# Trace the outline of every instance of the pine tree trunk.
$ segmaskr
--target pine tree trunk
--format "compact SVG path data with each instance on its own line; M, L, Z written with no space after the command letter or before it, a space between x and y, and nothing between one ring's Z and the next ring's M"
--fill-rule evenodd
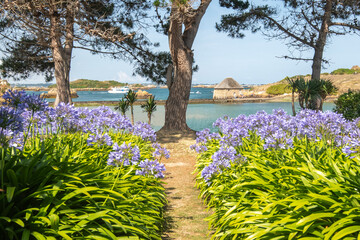
M196 10L189 7L181 7L183 3L178 0L174 0L171 7L169 33L168 31L169 46L172 59L172 66L167 69L172 69L172 74L168 74L168 80L167 84L169 89L169 96L165 105L165 124L161 130L187 131L191 130L186 123L186 113L189 100L192 81L192 73L193 57L192 46L194 41L202 18L205 13L207 8L212 0L202 0L199 7ZM187 11L184 15L183 11Z
M165 107L165 123L163 129L166 130L179 130L186 131L191 129L187 126L186 119L186 115L187 107L189 100L190 93L192 80L192 57L186 49L178 49L176 59L177 64L175 64L174 69L174 77L173 82L169 90L169 96L166 102Z
M326 0L325 8L324 11L324 15L321 27L319 32L319 36L316 43L314 50L315 50L313 59L312 70L312 80L317 79L315 80L320 80L321 70L322 65L324 48L326 44L327 38L327 36L329 32L329 26L331 18L332 2L332 0ZM322 100L320 96L316 97L314 97L311 104L313 109L317 110L321 110L322 108Z
M55 101L55 106L57 106L60 102L69 103L71 104L72 102L70 88L69 78L70 66L66 64L66 59L59 53L59 49L55 49L54 51L53 49L53 55L55 70L55 74L57 89L57 95Z
M59 15L56 8L50 9L50 21L51 25L50 34L52 53L53 60L54 62L55 76L57 88L57 94L54 105L57 106L61 102L68 103L72 103L70 87L70 77L69 79L72 52L73 44L73 30L74 18L73 11L69 4L66 20L66 27L65 44L64 48L61 41L62 36L61 32L60 21Z

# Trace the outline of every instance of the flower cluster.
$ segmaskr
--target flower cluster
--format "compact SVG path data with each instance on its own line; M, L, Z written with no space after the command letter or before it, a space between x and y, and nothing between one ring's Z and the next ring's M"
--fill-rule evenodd
M8 139L7 144L17 137L17 135L31 129L31 133L35 134L56 133L60 132L65 133L72 133L77 132L92 133L93 140L89 139L89 142L95 141L95 138L99 140L102 133L109 130L114 131L123 131L141 137L145 140L156 141L155 131L151 128L149 124L143 123L137 123L133 126L128 118L111 110L110 108L104 106L92 109L86 108L77 108L69 104L61 103L55 108L51 108L45 100L36 95L28 95L23 91L9 90L3 94L4 101L3 105L0 109L0 128L2 128L0 138L3 139ZM11 134L6 130L11 130ZM5 144L2 140L0 143Z
M157 143L153 143L152 147L154 148L153 156L156 160L152 160L146 159L141 161L140 149L136 145L134 146L130 143L126 144L125 141L120 147L116 142L113 146L113 151L109 155L107 163L112 166L124 166L135 165L141 169L136 170L136 175L140 175L147 176L151 175L157 178L163 178L164 176L165 166L159 162L160 157L164 156L169 159L169 153L167 149L162 147Z
M112 146L113 144L113 142L111 138L108 134L104 133L105 134L93 134L89 135L88 140L87 138L87 143L89 146L93 146L95 142L96 143L100 146L105 144L109 146Z
M272 115L262 111L250 116L240 115L232 120L227 117L217 119L213 126L219 128L220 136L215 138L220 140L221 145L235 147L241 145L244 138L248 138L251 132L254 132L264 140L264 149L279 148L291 148L294 138L306 138L314 140L324 140L332 142L339 146L349 146L356 147L360 146L357 140L360 136L360 130L357 125L357 121L348 121L340 114L328 111L326 112L320 112L309 110L304 110L300 112L294 117L287 115L285 110L274 110ZM198 148L206 144L201 137L197 142ZM197 136L208 135L209 130L205 130Z
M123 143L120 147L116 142L113 146L113 150L109 155L108 162L107 160L108 165L117 166L122 166L137 165L140 159L140 151L137 145L133 147L131 143L127 144L124 141Z
M221 136L217 133L212 133L209 128L205 128L205 129L201 131L196 133L197 137L196 140L196 144L190 146L190 148L194 150L199 153L207 151L206 143L211 140L214 139L219 139L220 137Z
M152 146L154 148L154 152L152 154L154 158L159 159L164 156L167 160L170 156L170 152L165 148L160 146L161 145L157 143L153 143Z
M232 162L243 163L246 159L246 158L236 152L235 148L231 146L227 147L221 146L219 150L212 155L212 162L202 170L201 175L208 184L210 184L211 177L219 173L221 173L224 168L230 168Z
M132 129L132 134L138 136L140 136L142 139L152 141L156 141L156 137L155 130L151 128L151 127L149 124L141 122L136 122L138 123L135 123Z
M43 111L47 110L48 107L49 109L48 103L46 100L38 95L32 94L34 95L28 95L23 89L22 91L14 90L9 89L4 93L2 97L5 101L2 104L15 109L26 109L33 112L39 111Z
M272 114L261 111L253 115L240 115L234 118L225 117L217 119L213 125L219 129L219 134L211 133L209 129L206 129L197 134L196 144L191 147L199 152L207 151L207 143L212 140L218 141L220 145L220 150L215 154L220 154L224 157L220 159L218 155L212 157L212 163L203 169L202 176L207 182L216 173L220 173L222 168L228 167L234 156L227 152L234 147L243 145L243 140L252 136L258 136L263 142L263 148L266 150L291 148L295 139L305 138L315 141L323 141L341 148L344 153L348 155L360 152L360 136L359 119L352 121L348 121L340 114L328 111L326 112L321 112L309 110L304 110L300 112L294 117L290 116L283 109L278 110L274 110Z
M156 159L152 161L148 159L145 160L140 162L138 165L141 169L140 170L136 170L136 175L140 175L144 176L151 175L157 178L163 178L164 176L165 167L164 164L159 163L157 159Z

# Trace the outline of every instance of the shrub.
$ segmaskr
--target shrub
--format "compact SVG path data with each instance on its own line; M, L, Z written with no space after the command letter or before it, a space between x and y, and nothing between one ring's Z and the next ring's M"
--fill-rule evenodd
M280 84L273 85L268 88L267 87L266 93L273 95L281 95L285 93L291 93L291 89L288 86L288 84L282 84L284 83Z
M330 73L334 75L338 75L351 74L357 73L360 71L352 69L341 68L336 70L335 70L332 72Z
M360 117L360 91L353 91L349 89L347 93L345 93L341 94L335 102L335 106L334 111L343 115L346 119L351 120Z
M219 133L211 133L208 129L198 133L197 143L194 147L199 153L196 169L197 175L196 180L202 196L215 213L207 219L215 230L213 239L343 239L356 237L360 230L360 203L356 201L359 191L357 177L360 173L360 160L359 156L360 144L360 130L355 122L348 122L339 114L329 112L301 111L296 117L292 117L277 109L272 115L262 112L249 116L241 115L234 119L220 118L213 124L219 128Z

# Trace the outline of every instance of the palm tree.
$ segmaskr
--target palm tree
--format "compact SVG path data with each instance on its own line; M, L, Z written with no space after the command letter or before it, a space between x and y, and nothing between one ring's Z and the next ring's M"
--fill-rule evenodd
M134 124L134 120L133 105L136 100L137 100L136 95L136 93L132 90L130 89L126 95L125 96L125 97L128 102L130 106L131 112L131 120L133 126Z
M121 114L125 116L125 114L129 107L129 103L126 99L125 100L123 96L119 101L117 107L116 105L115 110L120 110L120 112L123 113Z
M292 91L292 108L293 116L296 116L295 105L295 95L297 83L298 79L294 80L295 79L291 79L287 77L286 78L287 82L288 80L289 86L289 87Z
M338 88L334 85L333 84L330 80L320 80L321 82L320 92L321 100L321 104L320 109L322 112L323 103L325 100L327 96L334 94L338 91Z
M297 92L298 94L299 104L302 109L307 109L318 110L322 111L322 106L325 99L328 95L335 93L337 89L330 80L317 80L315 79L307 81L302 77L295 80L288 78L289 85L293 92L293 114L295 114L294 103L294 93Z
M145 109L143 111L147 113L148 117L148 123L151 124L151 115L156 111L156 107L155 96L149 96L148 100L144 103L146 104L141 105L141 108Z

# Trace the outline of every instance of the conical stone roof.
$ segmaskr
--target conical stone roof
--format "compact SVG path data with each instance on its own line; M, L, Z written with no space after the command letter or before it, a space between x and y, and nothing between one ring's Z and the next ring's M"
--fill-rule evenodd
M243 87L236 81L232 78L227 78L225 79L214 88L216 89L242 89Z

